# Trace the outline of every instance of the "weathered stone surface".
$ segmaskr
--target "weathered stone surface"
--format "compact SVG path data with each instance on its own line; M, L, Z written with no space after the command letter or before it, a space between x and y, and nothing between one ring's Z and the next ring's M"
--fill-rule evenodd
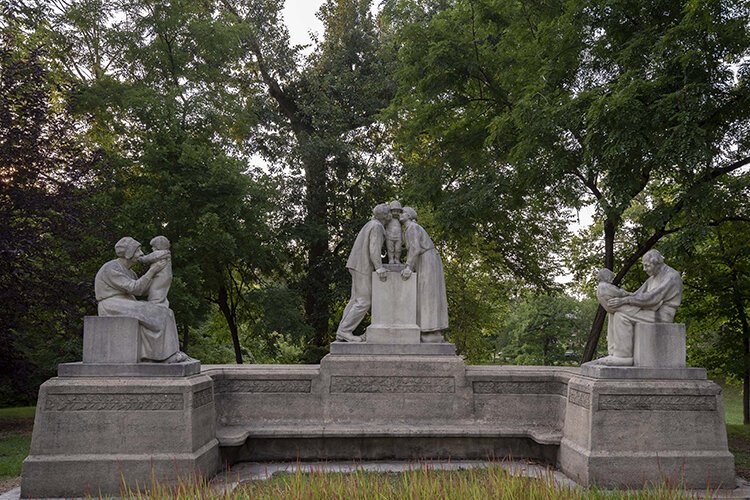
M66 363L58 365L58 376L63 377L184 377L200 373L201 365L196 359L188 362L176 363L82 363Z
M584 376L596 378L625 379L635 380L650 379L679 380L679 379L702 380L707 380L707 374L705 368L669 368L647 367L619 367L599 365L587 363L581 366L580 374Z
M84 320L83 349L83 363L137 363L139 359L140 342L139 335L139 321L135 318L122 316L112 317L86 316Z
M330 344L330 355L369 355L378 356L382 355L389 356L393 355L424 356L455 356L456 352L454 344L448 343L439 343L429 344L425 343L417 344L386 344L356 343L334 342Z
M648 482L657 483L664 480L698 489L734 486L734 460L727 447L720 388L712 382L705 380L626 380L573 377L570 381L558 466L570 477L586 486L621 487L640 488Z
M176 484L179 475L201 473L211 477L219 467L218 442L215 437L215 412L212 380L204 374L181 378L54 378L41 385L29 457L24 461L21 490L21 497L76 497L120 494L123 481L130 486L150 484L152 476L165 484Z
M388 271L386 281L381 281L376 273L372 272L372 321L366 332L366 343L371 344L419 344L421 340L419 327L416 323L417 313L417 277L416 273L408 280L403 280L397 271Z
M682 368L686 367L686 329L684 324L668 323L636 323L634 331L634 367Z

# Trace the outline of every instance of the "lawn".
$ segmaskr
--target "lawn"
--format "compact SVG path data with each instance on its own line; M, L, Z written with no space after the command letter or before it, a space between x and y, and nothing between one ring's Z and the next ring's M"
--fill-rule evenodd
M27 456L30 446L35 407L16 407L14 408L0 408L0 481L20 476L22 460Z

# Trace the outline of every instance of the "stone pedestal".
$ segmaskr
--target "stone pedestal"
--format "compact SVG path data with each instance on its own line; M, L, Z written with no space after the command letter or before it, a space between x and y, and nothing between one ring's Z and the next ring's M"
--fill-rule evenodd
M184 377L59 377L51 379L41 386L37 406L30 453L23 464L21 497L75 497L107 495L119 495L124 484L132 488L148 486L153 478L164 484L176 484L179 476L201 474L211 477L219 467L218 441L215 437L215 412L212 380L206 374Z
M735 484L734 458L728 451L720 386L704 379L647 379L597 378L578 375L569 379L562 441L560 445L558 465L564 473L585 486L640 488L646 484L667 481L671 484L692 489L713 490L720 487L733 488ZM624 372L638 368L618 368Z
M84 320L83 349L83 363L138 363L140 349L139 326L138 319L124 316L112 317L86 316Z
M684 324L670 323L636 323L634 331L634 367L682 368L686 367L686 330Z
M381 281L376 272L372 272L372 321L366 332L366 343L371 344L419 344L421 340L419 327L416 323L417 299L417 274L415 273L407 280L402 279L399 270L395 267L387 272L387 281Z

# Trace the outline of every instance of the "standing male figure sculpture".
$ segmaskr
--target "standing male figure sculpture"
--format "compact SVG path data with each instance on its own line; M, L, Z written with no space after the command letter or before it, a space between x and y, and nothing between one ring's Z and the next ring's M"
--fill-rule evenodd
M336 333L336 340L351 342L362 342L361 338L352 334L354 329L358 326L370 308L372 300L372 272L376 271L381 281L385 281L388 273L382 264L382 249L385 238L385 225L392 219L388 204L379 204L373 210L373 219L363 226L354 243L347 262L347 267L352 277L351 297L344 311Z
M442 262L433 242L423 227L416 222L417 214L412 207L404 207L400 219L405 228L404 232L408 253L406 266L401 274L403 279L409 279L414 271L418 275L417 292L417 323L420 328L422 342L432 343L444 341L441 331L448 329L447 297Z
M117 258L106 263L100 268L95 277L95 295L98 302L98 316L126 316L136 318L139 324L140 351L138 355L139 360L171 363L189 361L189 357L179 350L179 344L173 311L164 305L152 302L137 300L135 295L147 295L155 276L162 272L168 264L165 258L153 262L145 274L139 278L131 268L144 256L139 242L129 237L124 237L115 244L115 251Z
M636 323L673 323L676 310L681 301L683 283L679 272L665 264L663 255L656 250L650 250L642 257L643 269L650 276L636 292L624 296L607 298L606 304L602 304L610 313L608 331L609 355L593 363L613 366L633 366L634 331Z

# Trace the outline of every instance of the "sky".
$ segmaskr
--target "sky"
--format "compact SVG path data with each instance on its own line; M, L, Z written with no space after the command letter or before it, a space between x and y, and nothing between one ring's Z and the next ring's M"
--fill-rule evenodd
M311 40L308 32L313 31L318 33L322 32L323 27L322 23L315 15L322 4L324 0L286 0L283 12L284 18L290 33L291 42L293 45L304 44L309 44Z

